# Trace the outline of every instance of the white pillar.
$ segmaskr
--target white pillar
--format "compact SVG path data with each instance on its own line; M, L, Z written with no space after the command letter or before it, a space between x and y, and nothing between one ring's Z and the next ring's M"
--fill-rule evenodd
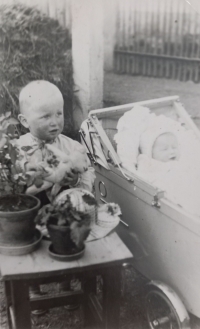
M116 40L116 36L117 16L117 0L104 0L104 67L105 71L112 71L114 67L114 51Z
M78 97L80 103L81 109L76 108L74 112L74 117L76 125L79 126L82 121L87 117L90 110L95 109L102 108L103 104L103 57L104 52L103 41L103 0L72 0L72 54L74 78L76 94Z

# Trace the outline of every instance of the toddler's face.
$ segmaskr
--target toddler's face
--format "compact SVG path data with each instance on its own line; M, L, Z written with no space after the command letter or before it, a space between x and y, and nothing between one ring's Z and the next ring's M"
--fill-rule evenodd
M153 146L152 153L152 158L157 160L159 161L166 162L172 160L178 160L179 156L179 150L177 138L171 133L164 133L157 138Z
M56 94L53 98L47 99L33 109L29 111L26 116L27 124L28 122L28 127L33 136L45 141L49 141L53 140L62 132L64 124L63 107L63 99Z

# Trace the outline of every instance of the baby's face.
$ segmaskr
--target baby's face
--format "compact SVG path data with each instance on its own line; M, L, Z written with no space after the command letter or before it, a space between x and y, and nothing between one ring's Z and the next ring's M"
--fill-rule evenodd
M49 141L53 140L62 132L64 124L63 107L63 99L58 95L53 96L53 97L45 99L33 109L30 109L26 114L26 118L28 125L28 127L33 136L45 141Z
M157 138L153 146L152 153L152 158L157 160L159 161L166 162L172 160L178 160L179 156L179 150L177 138L171 133L164 133Z

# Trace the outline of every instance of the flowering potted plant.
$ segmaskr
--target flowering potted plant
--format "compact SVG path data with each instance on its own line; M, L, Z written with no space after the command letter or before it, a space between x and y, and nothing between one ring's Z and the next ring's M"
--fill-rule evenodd
M93 195L89 192L83 189L77 188L73 188L62 192L57 196L51 204L43 206L39 211L36 218L36 222L47 227L52 243L51 250L54 254L70 256L77 254L84 250L84 243L88 235L89 235L91 223L95 220L97 203Z
M21 157L16 142L18 135L17 127L18 121L11 117L11 113L9 112L0 116L0 229L0 252L9 254L10 249L11 254L15 254L16 248L29 245L35 241L35 233L36 235L34 219L40 206L40 201L35 197L30 195L26 195L25 191L27 187L27 178L25 173L20 173L17 169L17 160ZM26 250L20 249L24 254Z

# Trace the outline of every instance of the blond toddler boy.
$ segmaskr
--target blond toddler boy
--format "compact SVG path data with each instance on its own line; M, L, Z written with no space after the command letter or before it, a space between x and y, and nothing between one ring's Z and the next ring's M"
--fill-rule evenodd
M45 145L50 145L49 148L57 150L65 158L66 156L75 158L81 168L80 172L74 171L72 165L69 171L69 165L64 166L61 159L61 163L54 170L53 174L48 172L44 180L44 184L39 188L32 186L27 189L27 193L36 194L44 190L50 189L55 183L59 183L68 187L79 187L84 188L90 191L92 190L95 177L93 168L88 167L89 161L82 145L79 143L61 134L64 124L63 107L64 103L62 95L58 88L53 84L47 81L41 80L31 82L22 89L19 96L19 100L20 114L18 115L18 119L24 127L29 129L30 132L20 137L17 143L20 150L20 159L18 163L19 170L26 171L35 170L40 163L43 163L43 156L45 152ZM23 151L26 146L31 146L33 151L29 156L28 152ZM61 172L66 168L63 182Z

